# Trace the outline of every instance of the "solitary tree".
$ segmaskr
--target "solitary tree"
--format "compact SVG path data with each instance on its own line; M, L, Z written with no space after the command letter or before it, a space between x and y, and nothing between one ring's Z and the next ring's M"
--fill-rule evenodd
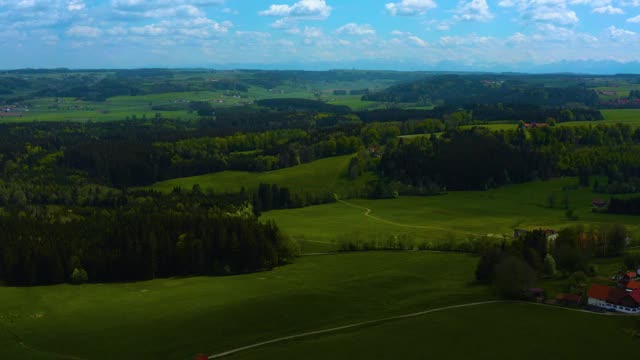
M494 282L494 286L497 293L505 298L516 299L523 297L526 290L530 288L535 281L535 273L525 261L517 257L509 256L496 266L496 270Z

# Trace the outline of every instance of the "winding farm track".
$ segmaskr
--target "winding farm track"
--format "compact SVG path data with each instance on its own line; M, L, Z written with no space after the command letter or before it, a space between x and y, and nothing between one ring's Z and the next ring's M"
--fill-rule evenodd
M372 215L371 216L372 209L353 204L343 200L338 200L339 202L349 206L363 210L365 210L364 216L380 222L400 227L419 229L431 230L435 230L446 231L461 234L475 236L481 236L498 237L503 238L499 235L489 234L478 234L450 228L435 227L431 226L413 225L404 224L391 221Z
M272 344L318 335L337 332L354 328L368 326L396 320L418 317L438 312L462 308L479 306L491 304L525 304L544 307L603 316L630 316L630 315L607 313L598 313L585 310L562 307L544 304L517 301L497 300L491 301L477 302L438 308L428 310L414 313L390 317L374 320L356 323L328 329L302 333L253 344L216 354L208 356L208 359L217 359L225 357L248 350Z

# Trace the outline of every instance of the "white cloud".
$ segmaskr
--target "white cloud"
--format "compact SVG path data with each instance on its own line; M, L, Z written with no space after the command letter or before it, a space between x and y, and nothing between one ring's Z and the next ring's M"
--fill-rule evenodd
M226 14L239 15L239 11L231 8L225 8L221 11Z
M634 23L640 23L640 15L627 19L627 22Z
M344 34L360 36L371 35L375 35L376 33L375 29L371 25L367 24L349 23L341 27L336 30L336 33L340 34Z
M165 20L152 24L137 27L133 27L128 30L133 34L140 36L157 37L162 36L164 40L175 41L181 40L184 41L191 39L210 39L215 38L220 34L228 33L233 26L232 22L217 22L202 16L201 18L189 19Z
M322 29L315 27L305 27L305 28L302 32L302 33L305 38L317 38L322 37L323 34Z
M501 7L510 8L515 8L521 14L521 18L526 21L554 23L564 25L574 24L580 22L576 12L570 9L566 0L502 0L497 4ZM574 2L585 3L590 0L574 0Z
M66 32L67 35L73 37L85 37L92 38L99 37L103 32L99 28L87 26L74 26L69 29Z
M474 34L466 36L445 36L440 38L440 45L446 47L475 46L480 46L496 42L496 38L480 36Z
M460 1L456 10L455 18L459 20L469 21L473 21L486 22L492 20L494 17L490 10L486 0L472 0L468 1Z
M326 0L301 0L292 5L282 4L273 4L266 10L258 12L260 16L270 16L288 18L310 19L323 20L329 17L333 8L326 4Z
M408 39L415 43L417 46L425 48L427 45L426 41L425 41L419 37L414 35L412 35L408 37Z
M85 9L85 5L83 1L84 0L70 0L67 5L68 12L69 11L80 11Z
M506 42L508 45L511 44L521 44L526 43L529 39L527 36L519 32L518 32L507 38Z
M592 12L595 13L606 14L613 15L624 14L624 12L621 8L617 8L610 5L606 5L606 6L594 8Z
M401 0L403 1L392 3L387 3L385 6L387 10L391 15L396 16L409 16L422 15L438 6L434 0Z
M224 4L224 0L132 0L112 0L111 4L113 13L119 17L130 18L159 18L192 17L203 17L205 13L202 8L210 6L215 6Z
M616 40L625 40L630 38L634 38L638 35L635 32L624 29L618 28L615 26L610 26L607 30L607 34L611 39Z

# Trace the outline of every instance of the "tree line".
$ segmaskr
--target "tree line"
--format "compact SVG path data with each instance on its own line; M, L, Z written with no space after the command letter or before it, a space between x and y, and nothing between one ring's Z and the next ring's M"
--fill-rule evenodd
M606 175L613 180L624 180L640 176L640 132L625 125L618 124L613 126L551 127L492 132L484 128L449 131L442 136L421 137L414 139L399 139L388 142L379 165L379 172L386 177L416 187L432 183L451 190L483 190L512 183L520 183L536 179L544 179L556 176L580 176L586 178L590 175Z
M80 215L56 221L36 216L26 216L23 211L0 216L0 280L10 285L24 286L56 284L71 281L75 271L76 275L85 273L89 281L102 282L146 280L176 276L201 275L229 275L271 269L293 260L296 253L296 247L273 223L261 224L251 211L224 212L215 208L197 208L188 203L171 208L154 208L152 200L147 200L143 206L94 211L87 215Z
M589 229L579 226L564 229L556 234L540 229L528 232L509 243L505 241L500 244L488 243L480 250L481 258L476 269L475 275L477 280L482 283L493 284L499 294L509 298L522 298L537 278L552 278L559 272L566 274L585 274L596 275L598 270L590 261L595 258L612 257L623 255L628 233L623 225L605 225Z

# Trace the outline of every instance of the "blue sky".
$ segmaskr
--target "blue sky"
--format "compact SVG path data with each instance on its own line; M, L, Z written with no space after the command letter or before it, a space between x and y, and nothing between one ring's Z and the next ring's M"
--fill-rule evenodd
M575 60L633 62L640 61L640 0L338 0L0 0L0 69L31 67L111 68L160 66L165 67L285 66L292 64L312 68L318 64L330 64L334 67L408 67L426 69L440 63L454 63L478 68L524 64L545 64Z

